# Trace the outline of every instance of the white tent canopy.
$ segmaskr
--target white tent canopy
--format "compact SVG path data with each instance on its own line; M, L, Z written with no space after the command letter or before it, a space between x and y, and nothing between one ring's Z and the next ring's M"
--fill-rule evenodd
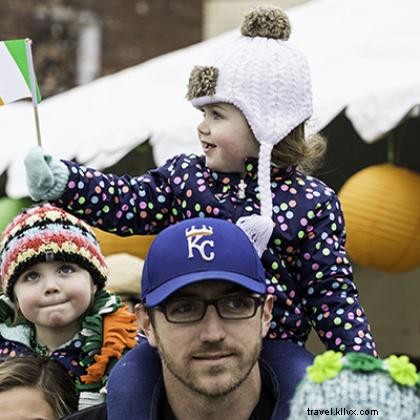
M310 126L311 131L322 129L344 109L359 135L367 142L373 142L394 127L420 104L420 0L313 0L288 11L292 24L291 40L299 45L309 59L313 79L314 113ZM186 86L190 70L195 64L206 64L206 57L219 49L222 44L239 35L237 30L183 49L170 53L47 99L39 105L43 146L46 151L60 158L72 158L99 169L112 165L137 145L150 138L155 160L160 165L169 157L181 152L200 152L195 129L201 115L185 100ZM0 173L8 170L7 194L12 197L27 196L23 159L29 149L35 145L36 137L31 103L23 102L0 107L0 124L3 147L0 157Z

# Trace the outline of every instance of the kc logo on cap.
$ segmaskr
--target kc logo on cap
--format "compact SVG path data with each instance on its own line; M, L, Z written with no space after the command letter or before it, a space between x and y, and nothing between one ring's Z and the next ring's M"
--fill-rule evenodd
M210 239L204 239L207 237L213 235L213 228L203 225L198 229L193 226L189 229L185 229L185 235L187 239L188 249L188 258L193 258L197 255L194 251L194 249L197 250L202 259L206 261L211 261L215 258L215 253L207 248L214 248L214 241ZM205 252L208 251L208 253Z

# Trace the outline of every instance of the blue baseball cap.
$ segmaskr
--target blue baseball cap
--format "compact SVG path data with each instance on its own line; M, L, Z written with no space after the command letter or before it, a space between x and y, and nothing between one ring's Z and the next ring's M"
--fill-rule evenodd
M192 218L170 226L161 232L154 240L149 250L144 263L142 278L141 298L144 304L150 307L157 306L179 289L194 283L210 280L219 280L231 282L258 294L266 294L265 271L260 259L253 245L242 229L232 223L222 219L208 218Z

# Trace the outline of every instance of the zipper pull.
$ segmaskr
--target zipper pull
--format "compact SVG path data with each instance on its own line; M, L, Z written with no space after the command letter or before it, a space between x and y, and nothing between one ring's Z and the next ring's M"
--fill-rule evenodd
M238 185L238 191L237 198L242 200L246 198L246 192L245 192L247 185L244 180L245 179L241 179Z

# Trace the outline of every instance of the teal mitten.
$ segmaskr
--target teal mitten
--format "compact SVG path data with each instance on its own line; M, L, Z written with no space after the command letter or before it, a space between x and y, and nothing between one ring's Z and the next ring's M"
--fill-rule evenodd
M24 160L26 171L26 179L29 193L32 199L36 201L43 200L56 200L64 193L69 176L69 170L66 165L62 162L45 153L42 148L38 146L38 147L31 149Z

